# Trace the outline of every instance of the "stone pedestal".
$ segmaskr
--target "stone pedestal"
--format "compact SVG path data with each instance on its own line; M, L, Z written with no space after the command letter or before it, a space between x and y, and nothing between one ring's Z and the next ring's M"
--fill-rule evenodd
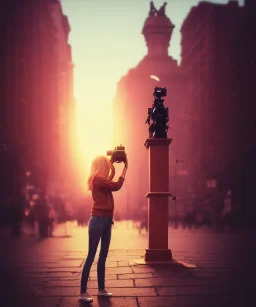
M148 248L146 248L144 256L145 261L172 261L172 254L170 249L168 249L168 197L172 195L169 192L169 146L173 140L169 138L148 138L144 144L149 151L149 191L146 196L148 199L148 228L149 235Z

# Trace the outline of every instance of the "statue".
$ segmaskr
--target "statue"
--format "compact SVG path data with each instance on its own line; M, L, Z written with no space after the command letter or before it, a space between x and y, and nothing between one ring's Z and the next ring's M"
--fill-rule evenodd
M155 7L153 1L150 1L150 7L149 16L156 16L157 12L158 12Z
M167 2L164 2L164 3L160 8L158 11L158 14L156 15L161 16L166 16L165 11L165 7L166 9Z
M163 97L167 96L167 91L166 87L164 88L159 87L155 87L153 95L155 99L153 103L152 108L148 108L148 116L146 121L145 124L149 123L149 138L167 138L167 132L169 128L168 122L169 120L169 111L167 106L167 109L164 105L164 101ZM152 119L152 123L150 122Z
M154 5L153 1L150 1L150 9L148 17L149 16L166 16L165 12L165 8L167 4L167 2L164 2L164 3L160 8L159 10L156 9Z

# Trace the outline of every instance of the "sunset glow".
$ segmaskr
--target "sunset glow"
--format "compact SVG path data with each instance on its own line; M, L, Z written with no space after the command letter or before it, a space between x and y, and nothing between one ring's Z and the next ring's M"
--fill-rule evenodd
M149 9L149 0L142 0L137 2L122 0L111 0L107 2L103 0L93 1L78 1L61 0L63 11L68 17L71 28L69 39L72 49L72 58L75 65L74 74L74 92L76 100L76 108L77 112L76 125L78 140L78 145L74 145L79 151L79 157L76 163L80 174L84 179L89 170L92 158L99 154L105 154L106 150L110 149L119 144L113 144L111 136L112 128L112 102L114 98L117 84L121 77L125 75L131 67L135 67L147 52L147 48L141 30ZM169 50L169 54L180 63L180 26L192 6L198 4L199 0L184 0L180 1L169 1L165 11L175 25ZM163 4L163 0L154 0L155 7L159 7ZM228 0L213 0L210 2L221 3L226 3ZM159 82L159 77L153 75L149 77ZM243 0L238 2L243 5Z
M85 166L85 170L80 170L83 175L88 174L92 160L95 156L105 154L107 149L112 149L112 121L111 100L106 98L111 95L105 95L107 90L102 89L101 91L97 91L97 89L90 88L89 92L85 87L84 92L81 92L77 101L77 125L76 125L78 137L79 147L81 154L81 165Z

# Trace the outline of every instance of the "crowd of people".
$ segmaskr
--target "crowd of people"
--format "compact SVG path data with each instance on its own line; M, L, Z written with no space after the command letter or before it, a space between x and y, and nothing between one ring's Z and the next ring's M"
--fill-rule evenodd
M180 227L184 229L198 229L202 227L206 227L211 228L216 231L229 231L235 224L235 218L234 214L231 210L230 205L223 203L210 207L206 207L200 206L195 208L194 206L190 205L187 206L185 212L182 214L178 214L175 216L171 216L169 220L172 226L176 229Z
M79 201L61 194L57 196L55 195L48 195L39 189L35 189L28 200L25 189L22 189L20 195L13 202L13 207L11 211L12 223L12 236L20 236L22 227L22 224L26 224L32 232L42 237L53 237L55 225L62 224L66 225L70 221L76 221L78 226L87 226L91 215L91 202L90 198L84 198ZM201 207L195 209L195 206L187 205L185 211L182 215L170 216L169 221L171 226L175 228L180 228L197 229L203 226L207 226L212 228L217 231L231 230L234 218L231 209L230 202L226 200L218 206L214 206L210 212ZM138 229L140 235L144 229L148 233L148 206L144 205L138 210L137 215L133 217L134 221L134 227ZM116 214L116 220L122 220L124 216ZM66 235L68 235L66 230Z
M35 234L42 238L51 237L54 235L54 230L56 225L63 224L65 231L65 235L70 235L67 229L67 222L76 221L78 226L87 226L90 216L90 205L85 198L78 201L70 197L66 197L63 195L48 195L39 189L35 189L28 199L26 192L22 191L17 199L12 201L12 209L10 212L11 236L18 237L22 234L22 229L25 227L30 233Z
M229 231L234 228L236 223L235 219L235 215L231 208L231 199L229 196L224 198L224 201L211 206L205 206L200 203L198 205L194 205L188 204L184 206L182 211L178 210L175 214L170 214L169 219L169 225L175 229L181 228L184 229L198 229L203 227L207 227L212 229L215 231ZM144 229L148 233L148 205L143 205L134 217L133 227L138 229L140 235Z

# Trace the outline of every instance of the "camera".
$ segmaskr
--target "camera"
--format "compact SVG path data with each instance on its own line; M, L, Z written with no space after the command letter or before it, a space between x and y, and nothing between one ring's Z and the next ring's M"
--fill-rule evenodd
M126 157L125 148L121 143L120 146L115 146L113 150L109 150L106 152L107 156L111 156L111 160L114 162L120 163L125 161Z
M155 87L154 91L153 96L159 99L163 98L161 97L166 97L167 95L167 91L166 87L164 88L159 87Z
M155 87L153 95L154 97L152 108L148 108L148 116L145 125L147 122L150 126L149 127L149 137L158 138L167 138L167 133L169 126L168 127L169 116L169 112L168 107L164 107L164 100L161 98L167 96L167 90L165 86L165 88L159 87ZM150 120L152 120L152 122L150 125Z

